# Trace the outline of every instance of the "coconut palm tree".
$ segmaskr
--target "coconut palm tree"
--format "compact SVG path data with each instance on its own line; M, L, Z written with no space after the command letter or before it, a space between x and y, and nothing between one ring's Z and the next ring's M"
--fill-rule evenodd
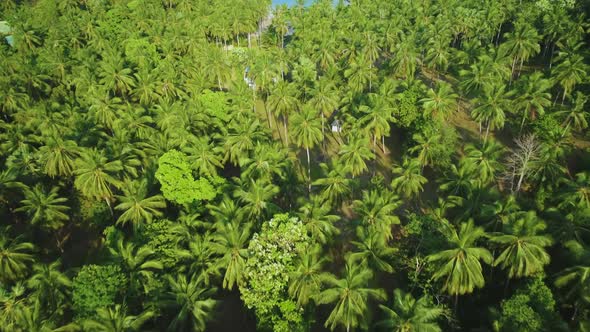
M461 197L465 197L469 196L474 188L477 187L477 180L475 175L477 170L476 168L476 164L470 160L463 159L459 161L459 167L453 163L450 167L450 172L446 172L446 176L440 186L440 190L448 192L453 195L460 195Z
M458 296L473 292L475 288L480 288L484 286L484 279L480 260L488 264L492 264L493 258L490 252L485 248L476 246L476 241L485 236L486 234L483 228L474 226L473 220L469 220L468 222L462 223L458 232L453 228L449 230L447 238L451 248L428 256L427 261L436 264L433 277L436 280L444 278L443 291L455 296L455 303Z
M323 178L318 179L313 182L313 185L318 186L322 188L320 195L325 201L331 205L337 205L341 202L343 198L351 194L351 180L346 176L345 167L340 163L334 163L330 166L321 162L320 166L325 175Z
M117 224L124 224L131 223L134 229L137 230L142 224L144 222L150 223L154 217L158 217L162 215L161 209L165 208L166 204L163 195L156 195L147 197L147 180L141 181L127 181L123 188L123 195L116 195L116 197L120 202L115 208L115 210L123 211L117 220Z
M320 291L323 278L328 275L322 271L323 266L329 259L325 256L322 257L321 251L321 247L317 246L312 246L306 249L295 262L295 269L288 274L289 282L288 293L296 302L298 306L303 307L309 303Z
M251 233L251 223L240 224L239 219L234 219L227 222L216 222L215 227L216 231L212 237L211 250L222 257L217 259L216 263L220 268L225 270L223 281L223 288L230 290L234 289L234 285L240 286L243 282L245 265L248 255L248 243Z
M315 300L319 304L328 304L336 302L335 306L326 321L324 326L333 330L341 324L348 332L353 328L360 326L365 326L363 319L368 310L368 303L370 299L383 300L387 297L383 290L370 288L367 287L368 281L372 279L373 273L365 266L349 258L346 261L344 275L344 279L339 279L330 273L321 279L326 288L319 293Z
M51 177L60 176L68 177L73 174L75 165L74 165L79 149L75 141L69 140L64 140L60 138L49 138L46 144L39 149L40 163L44 165L43 169L46 174Z
M340 158L339 161L345 170L351 173L353 177L360 175L367 170L367 166L366 161L374 158L374 155L368 147L368 139L365 137L353 136L348 144L342 146L339 153Z
M523 116L520 128L521 133L525 123L525 122L529 116L534 117L543 115L546 107L551 106L551 95L548 91L553 86L552 82L548 79L543 78L543 74L540 72L535 72L526 76L521 79L520 90L519 96L515 99L516 107L523 111Z
M441 118L446 121L453 111L458 110L458 95L453 90L451 85L443 81L438 81L437 84L436 90L430 88L427 93L427 97L420 100L423 104L425 115L437 119Z
M313 108L319 111L322 121L322 137L326 138L325 137L325 117L329 118L336 109L337 109L339 102L338 92L333 82L325 77L321 77L317 82L315 87L312 91L312 96L308 103Z
M579 131L588 127L588 122L586 118L586 112L584 107L588 99L582 92L577 91L576 93L573 107L568 107L562 111L555 112L556 115L565 115L565 119L563 124L565 125L565 130L569 129L572 125L574 129Z
M45 303L51 312L55 312L69 297L69 290L72 285L71 281L65 274L60 271L61 263L59 260L48 264L34 264L32 275L26 282L27 287L33 290L33 293L36 299L42 303Z
M353 201L353 209L361 219L363 224L371 230L382 235L386 239L390 239L392 235L391 230L392 225L401 223L399 219L394 213L401 203L398 198L398 197L386 189L381 190L362 191L362 199Z
M566 290L564 298L573 301L574 305L574 316L571 318L574 319L577 312L581 312L590 305L590 267L588 263L590 256L590 251L583 245L576 241L569 241L564 244L579 264L567 268L560 272L555 280L555 284L558 288Z
M506 86L494 84L495 85L484 85L484 91L483 98L477 99L478 106L472 111L472 115L475 121L479 122L480 126L480 134L482 124L486 123L486 132L483 140L486 141L490 130L501 129L504 127L505 119L506 118L505 113L512 105L512 100L509 98L513 95L512 91L506 91Z
M590 209L590 174L586 172L575 173L575 180L565 180L565 186L559 197L562 202L558 205L562 208L585 209Z
M194 276L194 275L187 279L186 275L180 274L174 278L168 274L167 278L169 289L166 299L163 306L172 308L174 314L174 318L168 328L169 331L205 331L206 323L211 317L212 312L218 301L211 298L217 289L213 288L205 288L201 283L201 279Z
M479 174L478 178L482 180L485 184L495 180L496 174L502 171L503 167L502 163L500 161L505 151L504 147L496 141L491 139L480 146L480 147L470 144L465 147L466 160L475 165L476 169Z
M258 218L264 215L273 205L271 201L274 196L279 193L279 188L271 183L264 181L251 179L253 180L241 182L237 189L234 191L234 195L241 204L243 204L245 211L250 218Z
M442 137L438 132L435 132L430 135L424 135L420 133L417 133L412 136L412 138L417 144L409 149L408 152L413 153L418 153L416 158L420 165L423 172L425 166L433 166L434 162L437 158L437 150L441 150L439 148Z
M181 149L187 156L192 168L197 171L199 175L210 177L217 176L218 172L217 169L223 169L222 158L222 149L212 142L211 143L207 137L193 138L191 137L186 145Z
M10 227L4 227L0 235L0 281L7 282L17 280L25 276L30 268L30 264L36 260L32 254L35 247L32 243L27 242L23 242L21 236L13 237L10 236Z
M504 34L506 41L502 46L506 48L508 52L513 57L512 72L514 75L515 64L520 61L520 72L522 69L523 62L534 56L540 52L540 43L541 37L533 26L523 20L520 20L516 22L513 32L508 32Z
M119 238L116 243L114 248L109 248L109 252L113 257L115 262L118 262L129 277L129 290L138 291L138 286L142 285L142 280L147 280L151 278L154 271L163 269L163 265L155 256L155 251L147 246L137 247L131 242L125 243L124 238Z
M385 236L377 230L373 228L366 229L362 227L357 227L357 236L361 241L352 241L358 251L353 252L350 256L350 259L365 264L370 268L389 273L393 273L394 269L390 263L393 255L397 252L397 249L390 247Z
M565 99L565 98L574 88L578 84L582 82L587 78L588 68L584 61L584 57L579 54L567 55L563 55L563 59L552 71L552 77L556 82L560 84L563 89L562 100L562 105Z
M539 234L546 228L546 224L536 216L535 211L530 211L512 214L508 221L504 226L503 234L498 234L491 237L489 240L500 245L503 250L494 262L495 266L500 265L503 269L507 269L510 278L518 278L530 276L542 272L545 265L549 263L550 257L544 248L552 245L552 240L550 236L543 234Z
M298 214L299 218L304 224L312 239L322 244L327 244L341 231L333 224L341 219L339 216L330 214L331 210L331 205L326 200L326 199L316 195L311 195L309 199L300 209Z
M98 308L96 312L96 317L82 321L82 326L85 331L94 332L127 332L140 331L142 326L155 315L153 311L144 311L137 315L127 315L127 308L118 304L113 307L103 308Z
M423 185L429 181L421 174L422 167L417 159L405 159L402 166L395 166L392 171L397 176L392 180L391 185L392 189L402 196L408 198L415 198L423 189Z
M299 107L299 101L297 98L297 91L294 83L289 83L281 80L277 85L273 87L267 101L267 106L276 117L282 116L286 146L289 146L289 138L287 128L289 114L297 114ZM280 134L280 129L278 128Z
M30 223L34 225L41 224L42 227L52 229L60 228L69 217L66 213L70 208L66 205L62 203L67 203L67 198L59 197L59 187L52 187L49 192L40 184L36 184L32 189L25 186L24 196L26 197L21 202L22 206L14 210L25 212L30 218Z
M311 191L311 170L310 149L323 140L322 137L321 123L318 118L317 110L308 107L304 107L301 113L297 113L293 115L291 123L294 140L297 145L306 149L308 168L308 190Z
M243 159L247 156L248 152L254 149L256 143L261 141L266 138L266 136L261 128L259 120L254 120L249 122L240 122L230 126L229 131L223 138L224 140L223 145L225 152L225 156L224 161L229 160L232 164L237 165L242 164Z
M439 306L434 305L428 297L424 296L416 300L411 293L405 293L400 289L395 289L393 293L393 303L391 307L380 305L381 310L385 313L386 318L377 324L392 331L399 332L441 332L442 330L436 322L445 315L445 310Z
M110 207L110 201L113 196L111 187L119 187L121 183L116 177L116 173L124 169L119 161L109 161L97 149L87 150L80 154L80 158L76 159L74 173L76 177L74 184L77 189L85 196L98 200L105 200Z
M371 101L371 106L362 105L359 109L364 114L359 120L358 125L365 131L372 134L373 138L373 152L376 153L376 143L378 140L382 140L382 147L384 154L385 152L384 136L389 136L390 130L389 122L393 119L392 115L393 111L391 107L389 107L388 103L381 98L377 97L377 94L370 94L369 98Z

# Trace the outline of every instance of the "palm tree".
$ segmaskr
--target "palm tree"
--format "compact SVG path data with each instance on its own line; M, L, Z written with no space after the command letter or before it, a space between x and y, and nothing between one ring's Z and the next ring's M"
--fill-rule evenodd
M175 316L168 329L170 331L205 331L207 320L211 318L212 311L218 302L210 297L215 293L216 288L204 288L201 284L200 278L196 278L193 274L187 281L186 275L180 274L175 277L167 276L169 288L168 297L164 304L166 306L174 309Z
M31 190L26 186L24 193L25 199L21 201L22 206L14 210L25 212L30 218L31 224L35 225L41 223L43 227L54 229L60 228L63 224L63 222L68 220L69 216L65 213L70 209L67 205L61 204L67 202L67 198L59 197L59 187L53 187L48 193L41 184L36 184Z
M44 163L44 171L49 177L61 176L68 177L73 174L75 160L78 155L78 147L75 141L69 140L63 140L60 138L47 139L47 144L43 146L39 149L39 153L42 165Z
M521 133L528 116L535 117L537 114L543 116L545 108L551 105L551 95L548 91L553 85L549 79L543 78L543 74L540 72L535 72L522 78L520 96L515 100L517 108L521 109L523 112L523 116L520 128Z
M499 162L505 150L503 146L494 140L489 140L480 146L482 147L477 147L474 145L467 145L465 148L466 159L474 165L479 173L479 177L485 184L495 180L496 174L502 170L503 166L501 162Z
M346 171L352 174L353 178L361 174L367 170L366 160L370 160L374 158L374 156L369 148L367 147L368 143L368 138L355 136L351 138L350 143L342 146L339 153L340 157L339 161L343 166Z
M581 83L586 79L588 67L584 61L584 57L578 54L564 56L562 61L552 70L552 77L563 87L562 104L564 102L566 95L574 89L575 85ZM554 70L555 74L553 74Z
M494 266L501 265L502 269L507 269L510 278L518 278L530 276L543 271L543 267L549 263L550 257L544 248L552 244L552 240L548 235L538 234L546 228L546 224L537 217L534 211L513 214L514 218L504 225L504 234L499 234L491 237L491 241L499 244L504 249L494 262Z
M331 206L326 201L326 199L316 195L311 195L309 199L300 209L298 214L299 218L304 224L312 239L322 244L329 242L341 231L333 224L341 219L339 216L330 214L331 210Z
M210 143L208 138L204 138L192 139L192 136L187 145L183 146L182 151L187 154L187 158L190 163L192 168L198 172L202 176L212 177L217 176L218 172L217 169L223 169L222 159L219 153L221 149L211 142Z
M314 246L304 251L296 262L295 265L295 269L289 273L289 283L288 292L291 297L296 300L298 306L303 307L308 304L309 300L313 299L320 291L322 280L326 275L322 270L323 265L327 262L328 258L321 255L321 247L317 246Z
M564 125L566 132L572 124L574 129L579 131L588 127L588 122L586 118L586 112L584 107L588 99L582 92L577 91L573 107L569 107L563 111L555 112L556 115L565 115Z
M312 148L322 140L322 136L321 123L317 116L317 110L308 107L304 107L301 113L294 114L292 118L292 134L297 145L306 149L308 168L308 188L311 192L311 173L310 148Z
M154 316L154 312L150 311L145 311L137 315L132 315L128 316L126 308L118 304L111 308L98 308L96 312L96 318L88 319L82 322L82 325L85 331L94 332L126 332L141 331L141 326Z
M76 159L74 173L76 177L74 184L77 189L81 191L83 195L98 200L104 199L110 207L110 201L113 196L111 189L112 186L116 187L120 187L120 181L115 177L117 172L123 169L120 161L113 161L109 162L97 149L88 150L81 154L80 158Z
M361 241L352 241L358 251L350 254L350 259L361 263L378 270L389 273L393 273L393 266L389 263L392 257L397 251L397 249L390 247L387 242L386 237L377 230L373 228L366 230L362 227L357 227L357 235Z
M484 85L484 97L477 100L479 105L471 112L474 119L480 123L480 134L482 123L486 123L486 133L484 139L486 142L490 129L501 129L504 127L505 117L505 112L511 105L510 97L514 93L505 91L506 87L505 85Z
M258 120L254 120L249 122L241 122L234 125L230 125L229 132L223 137L224 141L223 145L225 150L225 160L228 160L235 165L242 164L242 160L246 157L248 152L254 149L256 143L264 139L265 137Z
M353 202L354 210L360 217L364 225L373 231L382 235L384 239L389 239L392 237L391 230L392 225L401 223L399 219L393 212L401 205L398 197L394 195L386 189L381 190L363 191L362 198L361 200L356 200Z
M345 326L347 332L352 328L365 325L363 319L368 310L368 301L372 298L376 300L385 300L386 296L385 292L380 289L367 288L368 281L373 278L373 274L370 269L363 265L353 261L349 258L346 262L345 267L345 274L343 279L338 279L335 275L329 274L322 278L322 283L328 287L320 292L316 298L317 304L327 304L336 302L335 306L325 323L324 326L333 330L339 325Z
M476 168L475 163L470 160L464 159L459 161L459 168L454 163L450 167L450 172L447 172L442 184L440 186L441 190L449 192L453 195L459 195L462 197L467 197L471 195L472 191L478 184L477 180L475 176Z
M275 115L277 117L281 116L283 120L284 133L287 147L289 144L289 140L287 126L289 113L296 113L299 107L299 101L297 98L297 91L294 83L288 83L284 81L280 81L271 91L267 101L267 106ZM280 134L280 129L278 129L278 130Z
M590 268L589 264L590 252L584 245L576 241L568 241L565 245L580 264L565 269L558 274L554 284L561 289L565 289L565 298L574 301L574 313L572 319L574 319L578 311L582 311L584 307L590 306Z
M347 178L345 170L346 166L344 166L340 163L334 163L330 166L322 162L320 165L326 176L313 182L313 185L319 186L323 188L320 194L325 201L331 205L335 204L336 205L340 203L342 199L351 193L351 180Z
M523 62L528 60L531 57L539 53L540 49L540 43L541 37L533 26L522 20L518 20L515 25L514 31L505 33L506 42L502 46L506 48L513 58L512 71L513 74L516 62L520 61L520 70L522 70Z
M458 295L470 293L476 288L480 288L484 286L484 278L482 272L481 260L488 264L492 264L493 258L490 252L485 248L475 246L475 242L480 238L485 236L485 232L483 228L474 226L473 219L461 224L459 233L453 228L449 230L448 239L451 249L445 250L431 255L427 257L429 262L434 262L437 264L433 277L436 280L444 278L443 290L455 296L455 304L456 306Z
M580 172L575 175L575 180L566 180L566 185L562 192L560 196L562 203L560 203L560 207L570 207L576 209L590 209L590 173L584 172Z
M422 135L421 133L417 133L412 136L412 139L418 144L415 146L410 148L407 152L414 153L419 152L416 157L421 167L422 172L425 166L433 166L434 162L437 158L437 145L440 146L440 142L442 137L439 133L435 132L430 135Z
M443 81L437 81L437 90L430 89L427 93L427 97L422 99L423 107L427 116L431 116L436 119L441 118L446 121L453 111L458 110L458 95L453 90L451 85Z
M117 241L115 248L108 248L115 261L119 262L123 269L129 275L129 281L130 289L137 291L137 286L142 284L140 277L147 281L151 278L154 271L163 269L163 264L157 259L154 256L156 252L147 246L143 246L138 248L133 243L129 242L125 243L123 239L119 238Z
M272 205L271 199L279 192L279 188L271 183L259 180L253 180L253 179L248 182L242 182L240 186L234 191L234 195L240 203L244 204L244 208L250 218L260 218Z
M312 97L309 101L309 105L315 109L319 111L322 121L322 137L325 137L324 131L325 129L325 118L328 117L328 119L337 108L339 103L338 93L334 84L332 81L324 77L322 77L317 81L315 89L312 92Z
M243 225L240 225L239 219L234 219L227 222L217 222L215 225L216 231L212 238L211 249L217 254L222 256L215 262L219 267L225 270L223 282L223 288L230 290L236 285L240 286L243 282L244 274L244 270L248 254L248 242L251 235L251 224L247 223Z
M367 59L363 54L353 57L344 73L345 78L347 79L348 85L353 93L360 93L364 91L367 85L369 85L369 92L372 88L372 82L376 80L376 69L372 65L369 59Z
M405 293L400 289L395 289L393 293L393 304L391 308L380 304L380 309L384 311L386 318L377 324L392 331L399 332L440 332L442 330L436 322L439 319L445 314L445 310L438 306L433 305L431 301L428 297L424 296L416 300L411 293Z
M376 94L369 94L372 106L370 107L364 105L359 108L364 114L359 120L359 124L366 132L372 133L373 139L373 151L376 152L376 143L378 140L382 140L382 147L384 154L385 152L384 136L389 136L390 131L390 127L389 123L392 119L392 110L382 98L376 97Z
M258 179L263 181L272 182L275 176L282 178L285 176L285 170L290 163L289 157L286 150L282 148L280 144L276 143L272 144L263 144L258 141L250 158L244 158L239 165L242 171L241 176L244 179Z
M416 197L423 189L423 185L429 181L425 177L421 175L421 167L419 161L416 159L405 159L402 166L393 167L393 173L399 175L392 180L391 185L392 189L404 197L409 198Z
M48 264L35 264L33 267L33 274L27 281L27 287L33 290L34 295L38 301L46 303L51 311L52 312L56 311L63 302L68 299L69 289L72 285L71 280L64 274L60 271L61 263L59 260Z
M34 257L31 253L35 248L32 243L21 241L22 237L18 236L13 238L9 235L10 229L9 227L5 227L0 234L0 281L4 282L8 282L22 278L28 272L31 263L35 261Z
M129 221L133 226L136 231L143 222L151 223L153 217L158 217L162 215L161 209L165 208L166 204L163 195L155 195L147 198L147 180L128 182L123 187L123 195L117 195L116 197L120 202L115 208L115 210L124 211L117 220L117 224L121 224L126 225Z

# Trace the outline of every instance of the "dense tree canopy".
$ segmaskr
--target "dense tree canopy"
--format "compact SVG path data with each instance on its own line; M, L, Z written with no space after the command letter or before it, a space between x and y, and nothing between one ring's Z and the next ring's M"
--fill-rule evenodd
M0 0L0 331L320 331L420 331L483 330L506 331L574 331L590 329L590 135L588 129L590 85L590 5L584 0L423 0L288 1L290 5L277 5L269 0Z

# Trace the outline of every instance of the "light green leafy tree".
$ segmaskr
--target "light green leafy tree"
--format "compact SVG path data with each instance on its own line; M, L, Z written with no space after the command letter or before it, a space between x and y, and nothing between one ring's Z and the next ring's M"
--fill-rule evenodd
M277 214L269 221L263 223L261 231L255 234L250 242L248 249L249 256L246 262L245 274L246 278L244 285L240 285L241 297L247 307L255 309L258 320L259 327L279 331L301 331L303 321L302 310L291 298L288 293L289 281L289 275L296 271L296 259L307 250L306 246L310 241L303 223L294 217L290 217L286 214Z

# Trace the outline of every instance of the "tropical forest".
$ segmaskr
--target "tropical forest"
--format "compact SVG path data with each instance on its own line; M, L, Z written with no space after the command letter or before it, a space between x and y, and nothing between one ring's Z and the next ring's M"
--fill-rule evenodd
M0 0L0 332L261 331L265 332L366 331L430 332L447 331L533 332L590 331L590 0Z

